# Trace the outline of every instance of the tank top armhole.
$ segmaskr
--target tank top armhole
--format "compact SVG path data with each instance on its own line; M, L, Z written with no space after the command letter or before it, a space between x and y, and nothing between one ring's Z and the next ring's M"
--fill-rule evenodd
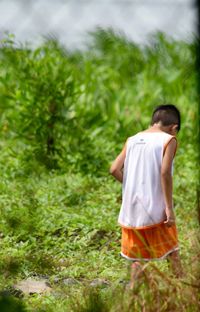
M164 145L163 153L163 157L164 156L166 149L168 145L171 141L173 139L175 139L176 141L176 147L173 157L174 158L176 154L177 148L177 143L178 145L177 141L177 138L175 136L171 136Z

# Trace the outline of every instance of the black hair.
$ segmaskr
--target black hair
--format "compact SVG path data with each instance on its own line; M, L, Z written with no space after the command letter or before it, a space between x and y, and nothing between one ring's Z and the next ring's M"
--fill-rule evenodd
M178 124L177 131L179 131L181 127L181 119L180 112L175 105L171 104L163 104L165 105L160 105L155 108L152 115L151 125L153 125L155 123L162 122L160 123L164 126L168 126L174 124Z

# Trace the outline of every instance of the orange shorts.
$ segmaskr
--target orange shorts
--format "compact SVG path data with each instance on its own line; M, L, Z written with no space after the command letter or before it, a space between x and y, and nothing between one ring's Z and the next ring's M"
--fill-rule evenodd
M165 258L169 254L174 251L179 249L178 246L178 241L176 225L170 226L172 227L168 227L163 223L147 228L143 229L126 228L122 227L121 255L122 256L130 260L157 260Z

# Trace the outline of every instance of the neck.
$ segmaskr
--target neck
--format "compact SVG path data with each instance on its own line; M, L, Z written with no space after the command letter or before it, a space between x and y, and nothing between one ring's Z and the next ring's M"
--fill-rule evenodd
M164 131L164 130L161 124L157 123L159 124L155 124L149 127L149 130L154 131Z

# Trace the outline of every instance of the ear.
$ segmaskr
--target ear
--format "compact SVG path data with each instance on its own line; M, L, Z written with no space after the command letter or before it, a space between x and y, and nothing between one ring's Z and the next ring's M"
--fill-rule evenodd
M178 129L178 125L176 124L174 124L170 126L170 131L172 134L176 134Z
M178 131L178 124L175 124L172 126L172 130L176 132Z

